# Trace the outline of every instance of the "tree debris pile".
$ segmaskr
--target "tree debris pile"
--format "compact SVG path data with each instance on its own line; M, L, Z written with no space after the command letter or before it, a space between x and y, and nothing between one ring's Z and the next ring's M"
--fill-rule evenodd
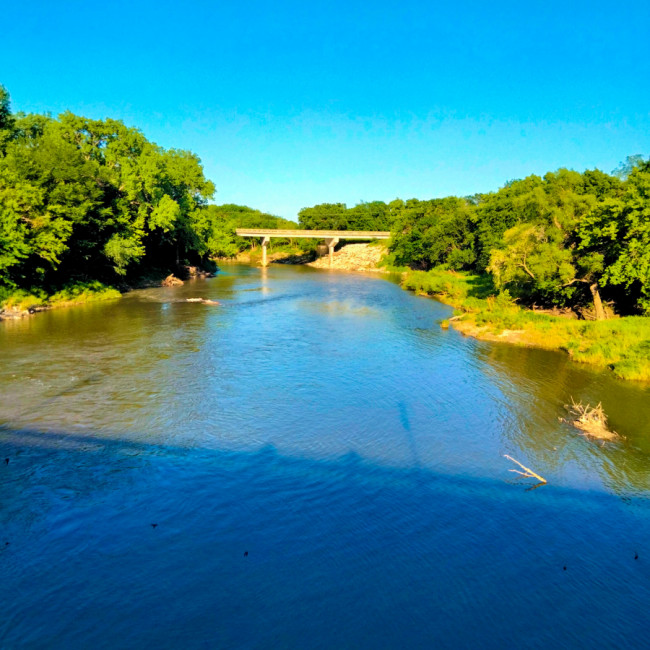
M581 401L576 403L572 398L572 403L565 406L570 415L569 419L559 418L563 421L571 424L582 431L584 435L596 438L602 440L615 440L621 438L618 434L608 428L608 422L601 403L592 408L589 404L583 405Z
M162 282L162 287L168 287L179 286L184 284L184 282L178 278L173 274L168 275Z

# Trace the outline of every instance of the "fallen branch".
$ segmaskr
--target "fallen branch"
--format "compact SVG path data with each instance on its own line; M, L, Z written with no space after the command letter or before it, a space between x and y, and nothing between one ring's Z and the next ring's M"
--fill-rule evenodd
M524 472L514 469L508 470L526 477L538 479L541 483L547 483L546 479L541 476L515 459L505 453L504 457L514 462L522 468Z

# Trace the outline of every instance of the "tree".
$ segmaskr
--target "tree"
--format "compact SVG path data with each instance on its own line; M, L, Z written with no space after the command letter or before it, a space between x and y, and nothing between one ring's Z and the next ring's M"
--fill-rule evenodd
M345 203L330 204L326 203L310 207L301 209L298 214L300 227L309 230L348 230L347 208Z
M478 270L485 271L490 263L490 252L499 246L503 235L506 231L521 222L538 220L540 216L539 201L542 196L543 181L540 177L532 175L522 180L514 180L509 182L497 192L483 195L479 195L476 213L476 248L477 260L476 265Z
M508 288L512 295L532 302L537 300L549 304L564 304L573 291L567 290L575 276L571 252L563 246L563 239L557 230L541 224L523 223L510 229L504 233L502 247L492 250L488 271L492 273L496 287L500 289Z
M597 318L602 319L605 315L600 294L600 279L603 268L602 256L581 250L577 245L576 229L596 208L599 204L620 192L620 181L595 169L582 174L569 170L561 169L556 172L546 174L541 184L536 183L526 192L519 193L512 205L520 209L519 224L507 230L496 247L492 249L487 270L493 273L496 286L506 288L528 303L539 302L548 305L574 306L587 299L579 287L588 285Z
M116 275L125 275L143 265L169 267L183 260L197 260L210 250L196 226L200 221L199 216L214 192L214 185L205 179L199 158L190 152L163 149L148 141L141 132L115 120L92 120L67 112L55 119L39 115L10 115L8 94L0 86L0 283L9 286L30 286L53 287L73 278L114 280Z
M4 86L0 84L0 156L4 152L7 142L11 139L14 128L14 118L11 112L10 105L10 95Z
M585 255L600 261L600 284L612 287L628 294L639 309L650 315L650 161L640 160L629 173L624 186L625 191L621 197L609 198L582 221L577 230L580 251Z
M395 254L395 260L398 265L406 265L425 270L438 265L445 265L455 270L470 269L475 261L475 229L473 217L474 208L464 199L450 197L443 199L436 199L428 201L408 200L402 207L393 228L393 234L390 248Z

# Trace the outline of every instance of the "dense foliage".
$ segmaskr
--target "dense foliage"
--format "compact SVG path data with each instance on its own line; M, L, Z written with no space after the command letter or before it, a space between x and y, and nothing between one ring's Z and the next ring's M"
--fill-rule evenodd
M369 203L362 203L350 209L344 203L328 204L320 204L312 207L304 208L298 213L300 226L304 229L315 230L321 229L328 230L389 230L393 219L390 206L380 201Z
M423 271L437 267L490 274L497 290L506 290L522 304L592 310L597 318L605 318L607 300L619 313L650 313L650 161L634 155L614 176L595 169L580 173L566 169L510 182L496 192L463 198L453 197L425 201L417 200L365 203L348 209L344 204L328 204L302 209L299 221L304 228L369 229L390 229L393 233L391 246L393 264Z
M294 223L244 207L207 205L216 188L204 176L199 158L190 152L164 149L147 140L140 131L115 120L90 120L67 112L59 116L12 114L7 91L0 85L0 298L26 291L36 295L54 294L65 286L69 292L81 283L91 288L96 280L115 285L152 268L172 269L182 263L198 263L210 257L233 255L250 244L234 234L237 226L295 227Z

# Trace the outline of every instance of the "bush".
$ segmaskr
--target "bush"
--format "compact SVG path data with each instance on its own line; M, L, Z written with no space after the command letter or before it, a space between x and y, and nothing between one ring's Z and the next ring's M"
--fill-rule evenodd
M1 304L4 309L20 311L28 311L43 306L46 301L45 293L35 289L33 294L25 290L20 289L14 291L7 296Z

